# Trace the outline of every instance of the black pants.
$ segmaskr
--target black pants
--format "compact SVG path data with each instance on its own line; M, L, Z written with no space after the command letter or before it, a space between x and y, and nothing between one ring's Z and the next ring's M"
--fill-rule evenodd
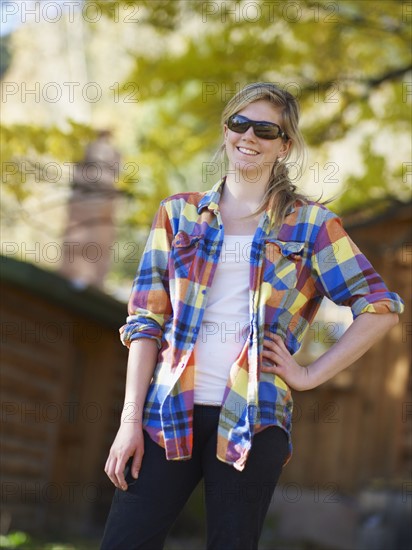
M206 509L207 533L207 550L256 550L266 514L288 450L287 435L280 427L269 427L254 436L252 447L244 470L240 472L233 467L216 459L217 430L220 407L195 405L193 432L194 437L192 459L183 461L166 461L164 449L151 440L144 431L145 451L138 479L134 480L130 472L131 458L127 464L126 470L127 492L116 489L101 545L101 550L161 550L170 529L191 494L203 477Z

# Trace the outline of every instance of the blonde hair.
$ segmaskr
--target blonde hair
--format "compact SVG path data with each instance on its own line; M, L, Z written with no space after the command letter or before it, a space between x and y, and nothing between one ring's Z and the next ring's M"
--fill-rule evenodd
M267 100L280 112L282 120L281 126L291 144L285 157L276 161L273 165L265 193L261 203L254 215L261 213L269 207L272 212L272 221L277 227L281 225L290 207L297 200L304 202L308 200L305 196L297 192L297 186L292 183L289 174L289 166L293 165L300 173L303 169L306 157L306 149L303 137L298 126L300 111L298 102L292 94L271 83L260 82L247 85L234 96L227 104L223 111L221 120L222 130L229 117L243 109L249 104L259 100ZM224 155L226 148L224 141L214 157Z

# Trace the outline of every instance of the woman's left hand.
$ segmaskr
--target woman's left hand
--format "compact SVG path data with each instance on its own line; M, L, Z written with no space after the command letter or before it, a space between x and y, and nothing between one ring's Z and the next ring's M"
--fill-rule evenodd
M261 370L263 372L276 374L280 377L293 389L300 391L311 389L314 387L311 383L309 369L298 364L287 349L281 337L281 336L265 331L264 348L262 353L263 357L263 364Z

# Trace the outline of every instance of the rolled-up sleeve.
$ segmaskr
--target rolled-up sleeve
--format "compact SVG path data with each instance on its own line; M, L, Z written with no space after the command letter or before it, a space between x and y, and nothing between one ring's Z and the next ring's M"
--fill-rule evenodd
M318 292L327 297L337 304L351 307L352 313L354 318L363 313L403 313L404 303L398 294L389 291L381 277L343 228L341 219L331 212L321 226L315 241L312 259L313 275Z
M119 329L121 341L125 346L130 347L131 342L140 338L146 338L155 339L160 349L164 326L172 311L169 293L168 264L170 249L170 244L172 240L172 231L166 208L162 202L155 216L151 229L134 281L130 298L128 304L128 316L125 324Z

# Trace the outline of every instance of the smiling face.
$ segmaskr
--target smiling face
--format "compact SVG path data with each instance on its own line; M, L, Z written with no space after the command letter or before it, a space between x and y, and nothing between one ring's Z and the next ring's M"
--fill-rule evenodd
M225 123L224 128L226 151L228 157L230 170L240 171L244 174L250 172L250 177L256 179L256 172L261 173L263 178L267 179L270 173L271 169L277 158L282 158L287 154L291 141L286 142L280 138L273 140L268 140L256 137L252 126L243 134L241 134L231 131ZM272 122L282 127L282 119L280 111L273 106L269 101L263 99L251 103L242 109L237 113L255 121L263 121Z

